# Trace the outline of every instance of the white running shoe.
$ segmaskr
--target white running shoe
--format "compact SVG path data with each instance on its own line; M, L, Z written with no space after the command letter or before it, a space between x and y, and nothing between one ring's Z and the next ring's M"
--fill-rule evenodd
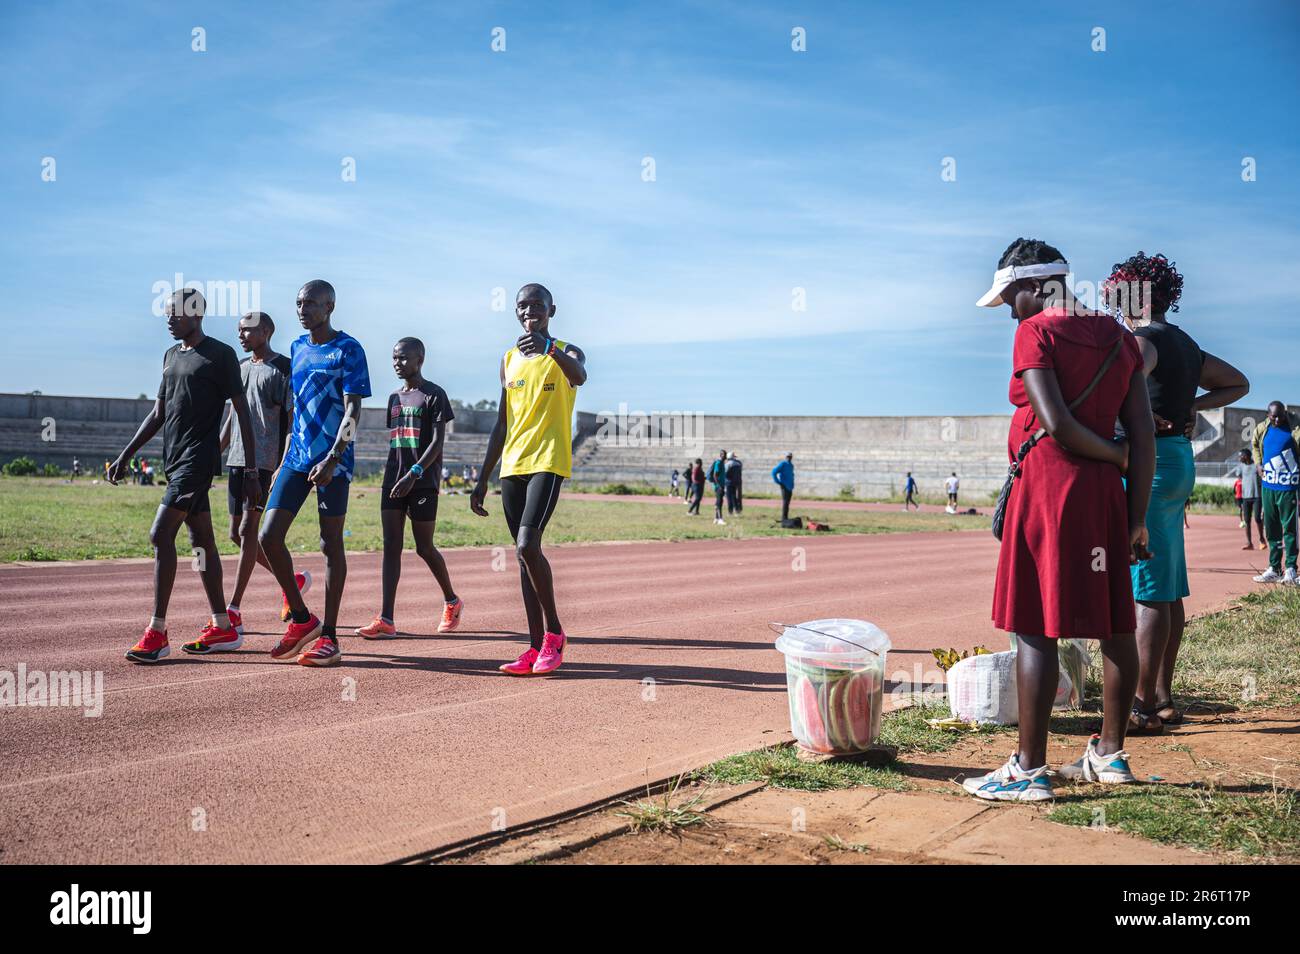
M1295 567L1286 567L1282 582L1285 584L1294 585L1300 584L1300 578Z
M983 800L998 801L1042 801L1054 799L1054 792L1046 765L1029 772L1022 771L1018 763L1018 754L1012 754L1008 761L1000 768L981 777L963 780L962 786L968 793Z
M1263 573L1253 577L1253 581L1259 583L1283 583L1284 577L1276 572L1271 566Z
M1075 781L1098 782L1109 784L1119 784L1134 783L1136 779L1129 766L1127 752L1121 751L1108 755L1099 755L1095 749L1100 737L1094 734L1089 741L1082 757L1074 763L1062 766L1059 770L1060 776Z

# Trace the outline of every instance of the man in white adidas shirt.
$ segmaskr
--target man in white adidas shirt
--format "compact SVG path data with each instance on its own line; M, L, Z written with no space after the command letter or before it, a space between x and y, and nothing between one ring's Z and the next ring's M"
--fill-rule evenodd
M945 511L952 514L957 512L957 507L959 484L959 480L955 472L952 472L950 477L946 479L945 484L948 497L948 504Z

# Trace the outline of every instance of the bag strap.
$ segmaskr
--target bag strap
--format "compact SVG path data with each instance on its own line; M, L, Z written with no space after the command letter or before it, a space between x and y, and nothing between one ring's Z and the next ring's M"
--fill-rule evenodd
M1073 400L1067 406L1069 410L1073 410L1083 402L1092 392L1116 359L1123 345L1124 341L1122 333L1086 388ZM1027 441L1023 443L1017 453L1016 462L1012 467L1013 472L1034 445L1046 435L1047 431L1046 427L1040 427Z

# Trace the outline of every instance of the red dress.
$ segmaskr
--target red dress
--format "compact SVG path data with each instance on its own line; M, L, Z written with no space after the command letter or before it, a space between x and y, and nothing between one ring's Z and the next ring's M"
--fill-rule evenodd
M1136 624L1129 561L1127 505L1121 472L1112 464L1076 456L1046 436L1028 453L1008 503L998 565L992 616L996 627L1023 635L1100 638L1135 631ZM1015 337L1009 399L1015 407L1008 440L1009 459L1039 426L1020 377L1027 368L1046 368L1054 371L1067 404L1086 388L1120 336L1125 341L1110 368L1085 401L1071 413L1101 437L1111 439L1132 375L1143 364L1136 337L1106 316L1072 316L1062 309L1050 309L1020 323Z

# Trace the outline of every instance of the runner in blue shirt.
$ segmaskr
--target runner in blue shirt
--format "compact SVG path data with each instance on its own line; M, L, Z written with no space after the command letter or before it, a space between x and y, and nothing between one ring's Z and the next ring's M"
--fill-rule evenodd
M297 312L306 333L293 342L290 353L293 414L290 441L273 483L260 536L261 545L290 606L289 628L271 654L276 661L295 661L304 666L333 666L341 660L335 629L346 576L343 530L354 461L353 444L363 399L371 394L366 357L359 341L331 326L336 291L327 281L315 280L304 285L297 294ZM285 537L298 511L313 489L316 493L322 550L326 563L324 621L308 611L296 581Z

